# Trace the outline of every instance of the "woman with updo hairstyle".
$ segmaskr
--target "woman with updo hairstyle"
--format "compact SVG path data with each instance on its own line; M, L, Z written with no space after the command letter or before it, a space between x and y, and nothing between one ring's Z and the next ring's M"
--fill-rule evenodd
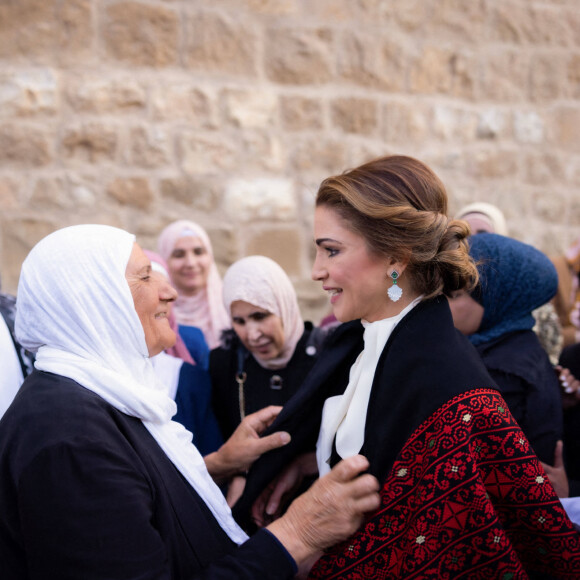
M484 578L573 577L580 568L580 537L565 513L539 461L473 346L455 327L446 297L461 289L469 291L478 283L477 267L469 255L467 224L447 218L447 195L441 180L424 163L406 156L386 156L322 182L315 202L314 237L317 248L312 276L329 295L334 315L340 322L299 391L288 401L270 429L285 429L293 435L290 445L264 455L249 472L245 491L233 510L240 522L252 520L261 526L279 515L309 469L322 476L342 459L359 453L369 459L369 472L380 481L381 505L350 538L323 553L310 570L310 578Z

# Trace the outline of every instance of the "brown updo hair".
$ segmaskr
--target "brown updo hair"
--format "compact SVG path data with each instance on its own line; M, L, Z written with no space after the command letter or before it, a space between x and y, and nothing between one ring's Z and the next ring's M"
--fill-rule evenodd
M393 155L376 159L343 174L325 179L321 184L316 199L316 206L325 206L334 210L344 221L347 228L365 239L370 252L379 256L393 258L398 261L409 261L405 272L414 291L429 298L442 293L449 296L455 291L462 289L470 290L476 286L478 279L477 268L469 255L467 239L471 231L465 221L451 220L447 217L447 195L443 183L429 167L414 158L400 155Z

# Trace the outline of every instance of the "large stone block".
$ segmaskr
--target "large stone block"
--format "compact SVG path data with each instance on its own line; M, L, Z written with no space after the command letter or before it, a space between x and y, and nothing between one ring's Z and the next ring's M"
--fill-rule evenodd
M339 128L346 133L353 133L365 135L373 135L378 133L378 105L375 100L366 98L340 98L334 100L331 104L332 117L333 125Z
M334 55L333 32L328 29L314 29L270 28L266 33L265 49L264 54L266 72L269 79L277 83L302 85L307 84L321 84L330 81L334 74Z
M564 59L557 57L551 51L545 54L536 54L532 57L530 83L530 97L532 101L552 101L561 96L566 94L567 83L565 63Z
M432 94L449 94L466 98L472 98L477 88L477 78L479 65L477 55L468 51L442 47L438 45L431 45L424 48L411 62L409 72L409 86L411 91L415 93Z
M93 49L96 38L96 25L94 21L92 8L94 4L94 0L65 0L59 3L60 10L57 14L59 25L59 42L57 52L57 59L60 64L65 66L82 64L95 63L99 60Z
M150 206L154 198L154 194L147 178L141 177L126 178L124 177L119 177L110 181L107 186L107 192L111 197L124 206L130 206L145 210Z
M549 129L550 142L557 145L565 150L572 151L577 154L580 149L580 103L579 105L561 106L557 107L550 116Z
M278 107L278 96L271 90L254 87L250 90L234 89L227 89L222 92L222 98L226 117L231 124L237 127L244 128L270 128L275 125L277 119Z
M295 228L290 229L278 227L276 228L269 228L252 233L246 244L246 255L264 255L276 261L289 276L297 276L301 274L300 259L302 245L301 241L300 234Z
M289 143L291 164L294 169L300 172L317 171L324 174L340 172L344 169L347 159L347 143L342 139L338 139L329 137L313 136L308 136Z
M171 8L130 1L120 1L109 5L105 8L100 32L107 55L113 59L139 66L164 67L176 65L178 61L179 32L180 28L176 12Z
M487 52L483 65L482 76L480 86L480 95L482 99L502 102L525 101L528 96L531 61L531 57L528 52L511 49L495 49Z
M172 206L177 203L193 208L196 211L211 211L215 210L220 199L222 191L221 182L207 178L201 177L197 178L185 175L160 178L160 190L163 202Z
M0 213L22 207L24 199L24 181L23 176L19 175L14 176L0 176Z
M147 98L146 87L140 82L130 77L125 76L109 78L104 78L100 75L72 75L67 78L66 91L67 102L75 113L104 114L125 114L137 111L144 111L147 104Z
M213 174L232 171L239 166L239 160L242 153L231 137L224 132L218 133L202 133L198 131L185 130L177 134L177 142L178 160L183 170L189 174Z
M472 159L474 174L480 178L491 179L508 177L513 178L518 176L518 164L520 156L518 151L497 148L493 149L484 149L479 151L474 154Z
M498 140L507 138L511 136L511 125L509 121L509 116L507 112L497 107L493 107L484 109L478 112L478 118L477 131L476 135L478 139Z
M1 124L0 129L0 166L11 167L38 167L47 165L53 161L54 155L53 136L48 130L22 124Z
M132 165L145 168L152 168L165 166L173 164L171 135L165 130L159 127L150 126L146 127L142 126L131 129L129 135L129 145L128 149L127 162Z
M433 133L436 138L446 141L470 142L476 139L479 119L477 113L473 110L462 108L442 105L438 105L433 108L433 121L432 119Z
M47 235L51 233L60 227L58 220L47 217L43 218L17 217L8 220L2 219L0 223L0 231L2 238L2 260L1 264L2 286L2 291L16 295L17 286L22 263L34 245Z
M480 38L485 38L488 26L488 3L484 0L438 0L431 3L432 10L425 32L435 34L448 42L453 41L464 43L471 43Z
M21 117L32 117L56 114L59 104L59 86L55 73L50 69L44 68L40 69L18 69L10 71L4 70L0 73L0 117L8 118Z
M430 111L424 104L410 101L400 101L388 100L383 107L382 116L382 132L383 139L387 142L402 143L423 141L429 135L429 125Z
M23 57L46 63L55 60L54 48L58 45L59 33L58 23L55 18L58 8L59 0L4 0L0 5L0 58L18 60Z
M255 76L257 72L257 42L256 35L251 24L247 24L220 14L207 12L192 12L187 14L185 25L185 65L192 69L214 73L226 73L238 76Z
M297 207L293 183L290 179L276 178L257 178L252 180L238 179L232 179L226 185L224 200L224 209L231 220L238 221L250 221L258 219L273 219L281 221L296 218Z
M280 98L280 103L281 119L284 129L288 131L305 131L320 129L324 128L324 111L323 104L319 99L302 96L289 95L285 95Z
M181 121L186 120L189 126L200 128L217 128L219 124L219 110L218 99L214 90L209 87L199 87L197 82L185 78L169 81L165 81L152 87L150 100L152 117L156 120L167 121Z
M241 163L246 171L255 171L260 174L266 172L275 172L282 173L286 166L287 160L287 148L286 141L277 136L264 131L245 131L241 136L241 143L240 148L242 152Z
M93 122L81 125L70 127L64 129L61 141L63 156L65 160L75 162L95 164L115 161L119 140L118 131L117 127L98 122Z
M567 78L568 84L566 90L566 96L573 99L580 99L580 54L574 54L569 57L567 64ZM580 39L580 22L579 25L579 32L578 34Z
M492 8L490 33L492 40L497 40L508 43L523 44L562 46L570 46L574 44L574 31L569 25L569 18L563 17L565 13L562 9L539 5L532 2L497 2Z
M371 36L359 32L355 34L345 32L341 37L338 61L338 69L340 76L346 80L365 86L391 91L401 91L405 89L407 63L409 56L404 39L393 39L394 34L389 34L387 39L383 35Z
M563 161L558 155L551 153L535 153L530 153L525 156L525 180L530 183L538 185L555 184L570 177Z
M544 142L545 138L545 129L543 117L535 111L516 110L514 113L514 135L517 141L521 143L525 143L540 144Z

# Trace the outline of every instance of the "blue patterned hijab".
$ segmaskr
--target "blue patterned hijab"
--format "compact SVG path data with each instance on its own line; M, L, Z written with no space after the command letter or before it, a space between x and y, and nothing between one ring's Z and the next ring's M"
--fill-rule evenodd
M470 237L470 255L476 261L481 283L470 295L484 307L484 315L478 331L468 337L472 344L477 345L485 343L512 331L532 329L535 323L532 311L549 301L557 292L558 278L555 268L547 256L532 246L511 238L492 233L481 233Z

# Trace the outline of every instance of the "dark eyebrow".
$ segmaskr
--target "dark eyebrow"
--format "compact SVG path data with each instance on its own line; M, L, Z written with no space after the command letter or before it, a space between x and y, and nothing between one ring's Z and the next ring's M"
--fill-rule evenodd
M324 243L328 243L328 242L343 245L337 240L335 240L331 238L320 238L315 240L315 244L318 246Z

